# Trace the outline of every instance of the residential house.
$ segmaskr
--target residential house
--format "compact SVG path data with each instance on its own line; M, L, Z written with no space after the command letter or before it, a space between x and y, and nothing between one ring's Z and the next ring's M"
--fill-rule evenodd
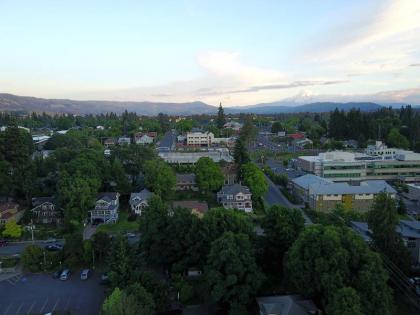
M110 146L114 146L116 143L115 139L111 138L108 138L104 140L104 146L108 147Z
M148 203L153 194L147 189L143 189L143 190L137 193L131 193L129 202L131 209L134 213L138 215L142 215L142 210L148 206L149 205Z
M5 224L11 220L15 220L17 222L20 220L24 213L24 211L23 210L19 210L19 206L20 205L15 202L11 201L4 201L0 202L0 225L4 225Z
M187 190L198 191L198 189L196 181L196 177L194 173L189 173L187 174L176 174L176 190L179 191L183 191Z
M157 136L157 133L155 132L149 132L145 133L143 132L139 132L134 135L134 143L139 144L143 144L141 145L148 144L152 144Z
M420 221L400 220L399 224L396 227L396 232L400 234L404 244L407 248L411 255L412 263L419 265L420 263ZM372 233L369 228L368 223L365 222L351 221L351 225L354 231L356 231L365 241L369 242L371 241Z
M117 140L118 145L130 145L131 143L131 138L127 137L123 136L125 137L122 137L118 138L118 142Z
M208 206L206 202L202 202L194 200L185 200L183 201L175 201L171 204L173 209L180 208L185 208L191 210L192 213L196 215L201 219L208 210Z
M237 133L239 133L239 132L241 129L243 125L241 123L234 121L229 121L224 124L224 128L227 129L231 129Z
M397 192L388 184L382 180L373 180L358 182L347 183L339 182L334 182L330 180L310 174L296 178L291 181L294 195L307 203L312 210L321 211L330 211L336 208L339 203L347 209L351 209L361 211L368 211L373 204L375 197L382 192L390 194L392 198L395 198Z
M56 199L53 197L37 197L32 199L32 204L33 208L31 210L33 218L36 223L42 223L46 224L49 223L53 223L57 224L61 222L63 218L63 213L62 209L58 205Z
M117 192L106 192L102 193L99 193L96 200L94 209L90 211L91 217L91 223L96 223L100 222L105 223L116 223L118 219L119 202L119 198L120 194Z
M99 130L103 130L106 128L104 126L100 125L96 126L96 129Z
M258 297L256 300L258 305L259 311L259 315L317 315L317 314L321 315L322 311L316 307L312 300L306 299L299 295L284 295L282 296L274 296Z
M109 157L111 156L111 152L113 152L109 149L105 149L104 152L104 156Z
M234 209L238 209L247 212L252 212L252 201L251 197L252 195L248 187L244 186L240 184L234 184L232 185L227 185L223 186L221 190L217 194L217 198L218 202L222 204L224 208L229 209L229 208Z

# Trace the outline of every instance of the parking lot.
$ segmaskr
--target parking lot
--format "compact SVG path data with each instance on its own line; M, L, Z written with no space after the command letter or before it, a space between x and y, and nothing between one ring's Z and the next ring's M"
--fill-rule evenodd
M86 281L80 280L80 271L73 273L69 280L65 281L54 279L49 274L31 274L0 282L0 315L43 314L50 312L56 312L60 314L80 314L85 315L98 314L105 295L105 288L99 284L99 273L95 274Z

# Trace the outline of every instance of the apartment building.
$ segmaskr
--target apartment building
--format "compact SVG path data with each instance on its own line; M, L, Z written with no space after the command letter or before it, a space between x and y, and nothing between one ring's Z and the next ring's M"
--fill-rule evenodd
M190 146L199 146L210 147L214 140L214 134L210 132L188 132L187 135L187 145Z

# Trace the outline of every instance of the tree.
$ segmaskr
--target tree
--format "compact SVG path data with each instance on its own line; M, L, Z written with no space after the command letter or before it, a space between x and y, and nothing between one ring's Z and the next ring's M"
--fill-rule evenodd
M254 251L251 243L247 235L243 234L235 234L231 232L226 232L219 238L212 243L205 270L205 278L211 298L216 302L229 305L236 303L244 305L248 303L252 297L258 290L263 280L263 275L259 270L255 261Z
M94 234L92 238L93 242L92 246L96 257L98 261L99 262L103 262L106 258L109 251L109 248L111 248L111 240L110 236L106 233L102 231L99 231Z
M2 233L4 237L17 238L19 238L20 237L22 233L22 229L20 225L18 225L14 219L13 219L6 222L4 231Z
M166 282L160 279L153 272L145 271L140 273L139 279L138 281L146 290L148 292L152 295L156 308L156 313L162 313L166 310L168 306L170 301L169 292L169 288Z
M109 261L108 265L110 269L109 276L111 283L114 287L119 287L123 288L129 284L132 279L131 278L133 267L130 251L129 245L125 237L120 236L115 239L112 245Z
M401 196L398 200L397 211L399 215L403 215L407 214L407 208L405 203L402 197Z
M394 199L389 195L384 192L377 195L377 196L371 209L367 214L367 219L369 228L372 232L372 237L375 247L403 270L408 271L410 267L410 259L409 254L403 243L400 235L396 232L396 228L399 222L399 219Z
M257 129L254 125L252 120L252 116L247 116L245 119L245 121L240 133L240 137L244 143L249 144L253 141L255 140L257 133Z
M127 175L123 167L123 165L119 159L114 159L111 166L111 173L112 177L116 183L116 188L119 193L123 195L128 195L131 191L131 186L128 179Z
M176 177L171 167L161 160L150 160L145 163L145 178L146 186L154 192L154 193L166 198L171 195L175 186L176 182Z
M105 315L124 315L124 309L122 297L123 297L123 292L117 287L112 291L111 295L106 298L102 306L102 310Z
M364 314L392 314L392 298L390 289L387 285L388 275L384 269L379 255L371 251L363 239L348 228L344 227L313 225L304 229L287 253L285 271L291 284L302 294L321 300L325 306L330 304L338 290L345 287L352 287L359 295Z
M30 245L26 246L21 256L21 260L23 265L25 269L27 269L32 272L36 272L40 270L43 258L43 251L39 246L33 245Z
M200 190L204 192L216 191L223 185L224 181L224 176L219 166L211 159L207 157L202 157L197 161L195 171L197 184Z
M392 128L389 133L387 138L387 142L390 147L394 147L398 148L407 149L409 148L409 142L406 137L401 134L397 128Z
M252 193L252 197L257 200L263 196L268 190L268 184L266 180L265 176L261 169L260 169L253 163L248 163L242 166L242 174L244 181L245 185L249 187Z
M146 291L144 287L137 283L136 283L129 286L123 291L122 300L123 307L124 311L124 315L155 315L155 304L152 295Z
M277 121L273 123L271 128L271 132L275 134L276 134L281 131L284 131L284 129L280 121Z
M190 119L183 119L176 123L176 129L182 133L185 132L191 131L193 126L193 121Z
M236 141L234 149L234 159L236 164L241 165L250 162L250 158L247 152L247 150L242 139L240 138Z
M262 222L262 227L264 230L264 238L263 242L264 246L264 255L263 262L272 271L282 271L283 261L283 257L298 237L304 227L304 219L301 213L298 209L292 209L276 205L269 208Z
M224 125L226 122L225 113L224 115L224 110L221 103L219 105L218 112L217 116L216 121L217 128L219 128L219 130L223 129Z
M349 287L345 287L340 289L335 293L333 295L331 303L327 305L326 311L328 315L362 315L363 313L359 295L357 293L353 288Z

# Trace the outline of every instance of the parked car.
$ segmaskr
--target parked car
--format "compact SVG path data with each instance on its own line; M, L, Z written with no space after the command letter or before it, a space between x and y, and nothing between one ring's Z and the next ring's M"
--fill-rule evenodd
M8 245L8 242L5 240L0 240L0 247L4 247Z
M53 244L45 246L45 249L49 251L58 251L63 249L63 245L59 244Z
M52 274L52 276L55 280L56 279L60 278L61 274L62 274L63 270L58 270L56 271Z
M110 281L108 276L107 273L103 273L101 276L101 278L100 283L104 285L109 283Z
M125 234L127 238L132 238L136 237L136 234L134 233L129 232Z
M43 243L54 243L58 241L54 238L49 238L45 240L44 239Z
M60 280L64 281L69 279L70 275L71 275L71 271L69 269L65 269L65 271L64 269L60 276Z
M86 280L90 277L91 273L91 270L89 269L83 269L80 276L81 280Z

